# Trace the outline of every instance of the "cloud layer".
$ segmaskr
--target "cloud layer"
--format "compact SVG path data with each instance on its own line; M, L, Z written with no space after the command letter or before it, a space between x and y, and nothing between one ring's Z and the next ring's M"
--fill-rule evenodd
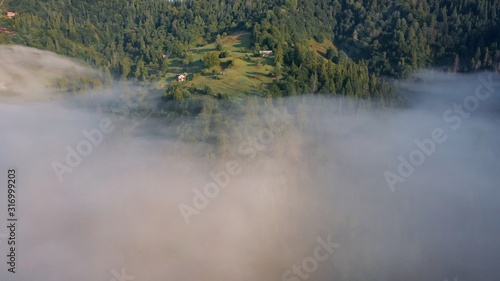
M38 75L39 71L56 73L70 69L88 70L53 54L17 47L13 47L18 56L12 56L13 49L0 49L0 79L9 89L0 89L1 170L16 166L18 173L18 265L16 274L8 273L5 262L0 269L1 280L112 280L124 272L135 280L441 280L457 278L461 280L497 280L500 274L497 268L500 250L500 190L500 110L498 74L450 75L423 71L415 82L398 83L398 89L408 102L408 107L384 110L372 109L355 110L356 102L322 97L284 99L281 106L261 111L255 124L237 124L250 130L244 139L228 133L229 141L235 145L236 155L207 163L199 152L209 148L174 138L177 128L157 127L161 121L153 117L138 121L97 109L109 106L107 97L93 99L96 108L81 107L81 97L60 98L50 86L52 77ZM328 238L339 246L311 272L304 269L303 260L313 256L319 240ZM197 193L225 173L230 174L229 181L206 205L200 210L193 205ZM430 153L417 144L432 138L435 129L441 129L447 140L436 144ZM281 129L275 110L286 110L292 120ZM71 168L60 182L53 166L55 161ZM408 176L400 174L401 157L408 160L415 170ZM180 209L181 203L196 209L188 225ZM413 165L409 157L415 151L422 151L423 161ZM391 188L386 176L388 171L400 178ZM6 190L1 193L1 213L6 216ZM239 173L233 175L228 172L227 163L237 165ZM6 240L0 237L1 254L7 252ZM124 133L124 129L136 123L136 133ZM480 97L477 108L473 98L481 84ZM120 96L120 88L108 90L112 97ZM101 131L103 122L114 128L108 132ZM79 163L69 167L68 158Z

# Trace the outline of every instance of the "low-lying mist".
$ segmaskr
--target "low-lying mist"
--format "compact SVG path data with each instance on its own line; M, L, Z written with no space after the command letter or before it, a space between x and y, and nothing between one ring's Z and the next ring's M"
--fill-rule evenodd
M123 97L120 88L63 96L51 87L50 79L68 71L91 71L54 54L20 47L0 48L0 162L4 183L9 168L17 168L16 273L7 272L8 265L7 192L5 187L0 192L2 221L0 230L1 280L38 281L73 280L77 281L186 280L277 280L499 280L500 246L500 76L488 73L465 75L423 71L411 82L396 82L396 89L408 103L404 107L380 109L375 106L357 107L356 101L312 95L281 99L277 101L255 100L259 106L253 116L242 116L231 109L225 112L241 130L228 131L214 146L228 145L228 153L214 156L213 145L178 138L184 127L192 135L205 128L200 118L187 118L168 124L155 113L138 118L109 109L112 102ZM89 95L95 107L80 106Z

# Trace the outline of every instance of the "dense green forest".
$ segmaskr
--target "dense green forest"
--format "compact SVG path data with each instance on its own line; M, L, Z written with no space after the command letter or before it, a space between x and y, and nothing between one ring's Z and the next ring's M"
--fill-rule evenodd
M500 17L500 0L425 0L421 1L407 0L392 1L386 0L367 1L343 0L254 0L250 1L202 0L178 1L125 0L109 1L83 0L61 1L5 0L3 10L13 10L19 14L12 20L3 19L1 24L14 31L15 35L2 35L2 41L31 46L82 59L122 77L145 79L161 76L162 72L168 71L168 59L185 56L193 45L214 42L218 36L239 30L249 30L252 35L253 50L270 49L275 51L276 74L284 77L277 84L283 93L307 92L338 93L357 95L375 94L381 91L374 76L405 76L415 69L432 66L446 66L455 71L474 71L488 69L500 70ZM325 64L311 53L305 42L311 38L319 42L327 39L335 44L324 56L335 64Z

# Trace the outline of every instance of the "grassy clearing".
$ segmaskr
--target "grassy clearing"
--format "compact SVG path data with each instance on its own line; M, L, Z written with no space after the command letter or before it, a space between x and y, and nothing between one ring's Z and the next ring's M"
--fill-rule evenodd
M209 86L215 92L232 96L236 96L250 94L264 94L274 79L268 74L273 70L273 59L257 57L250 50L251 45L250 34L245 32L230 34L222 39L222 50L228 52L228 58L221 58L221 65L208 70L204 70L202 59L207 53L212 52L221 53L216 48L216 44L214 43L201 46L191 49L185 59L171 59L169 72L161 83L159 84L164 87L172 83L177 83L177 76L185 72L188 73L188 81L184 83L187 88L194 86L199 89ZM227 63L232 60L233 62L232 67L226 68ZM190 63L188 57L191 56Z
M315 39L310 39L309 42L309 47L313 50L319 54L324 57L326 57L327 50L332 47L335 51L337 49L334 45L330 40L325 40L322 42L321 43L314 40Z

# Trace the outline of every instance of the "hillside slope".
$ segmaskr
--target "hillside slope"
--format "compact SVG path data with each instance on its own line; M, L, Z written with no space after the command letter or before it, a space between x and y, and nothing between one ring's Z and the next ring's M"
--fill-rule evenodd
M278 55L270 64L277 79L272 83L258 71L254 78L249 77L245 69L252 63L237 59L240 70L226 70L226 89L215 79L202 81L225 93L240 88L244 92L259 90L259 94L284 95L299 93L320 93L379 98L389 91L377 77L383 76L404 77L422 67L442 66L452 71L500 70L499 23L500 0L455 0L449 1L427 0L420 1L404 0L397 1L299 0L275 1L271 0L239 1L206 0L178 1L121 0L111 1L79 0L68 2L57 1L5 0L4 7L19 13L13 20L2 19L0 25L14 31L14 35L1 34L2 42L31 46L82 59L118 77L149 81L166 77L171 80L179 67L179 61L186 59L186 54L216 42L217 38L226 34L249 33L249 38L240 52L254 54L261 50L272 50ZM316 51L335 63L331 70L313 55L309 51ZM313 42L321 42L326 49ZM262 72L271 71L266 66ZM197 59L194 52L191 59Z

